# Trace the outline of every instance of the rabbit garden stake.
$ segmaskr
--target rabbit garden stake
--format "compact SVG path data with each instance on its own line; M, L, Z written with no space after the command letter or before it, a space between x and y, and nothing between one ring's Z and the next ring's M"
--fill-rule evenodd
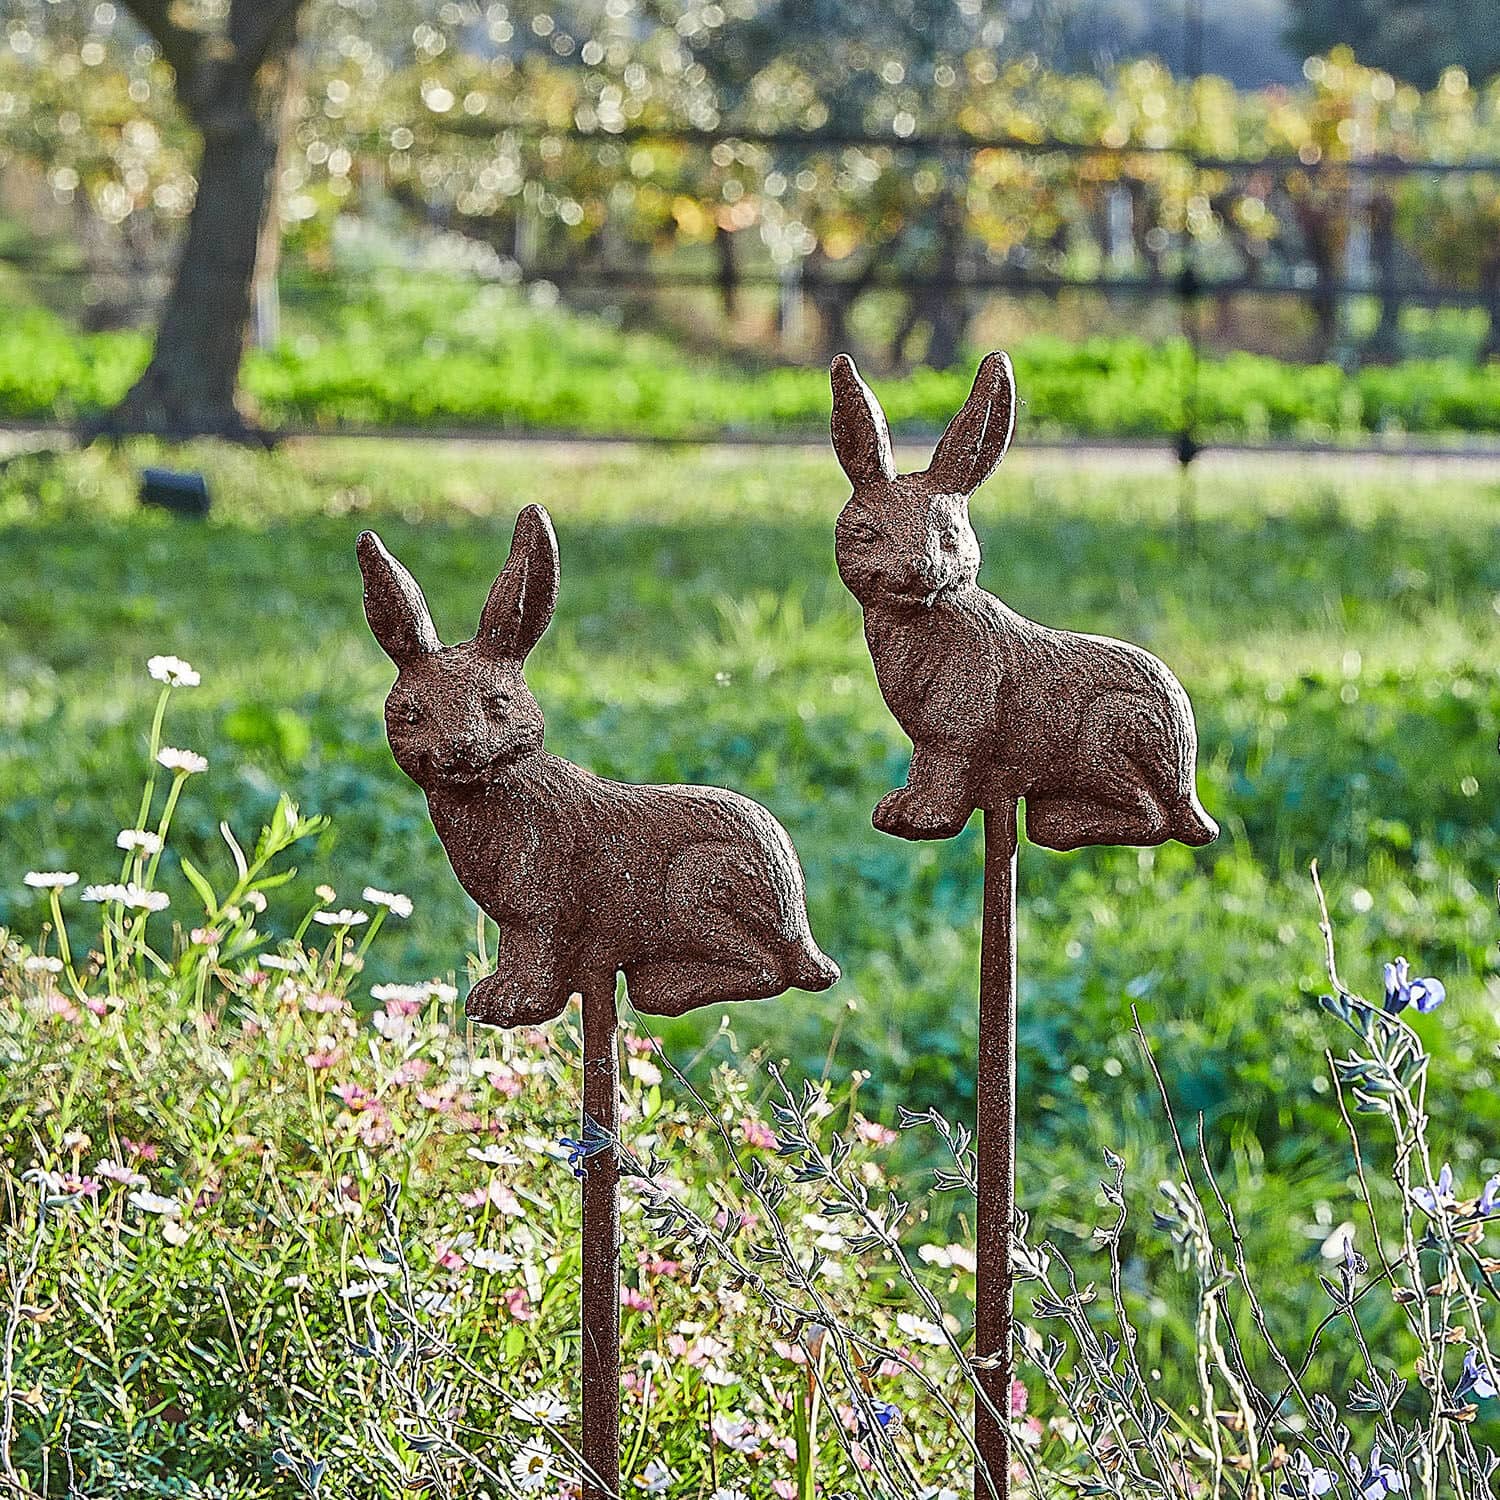
M358 538L365 612L374 636L399 669L384 712L395 762L426 794L432 821L462 886L500 928L497 969L474 985L465 1004L470 1020L502 1026L532 1025L556 1017L575 993L581 995L584 1040L581 1337L584 1500L619 1493L619 1283L617 975L623 972L631 1002L642 1012L675 1016L705 1004L772 997L790 988L826 990L840 973L811 937L799 860L786 833L767 809L735 793L711 787L626 785L602 779L543 750L543 714L523 678L523 663L549 623L557 601L560 570L556 538L546 510L530 504L518 516L509 558L488 596L474 640L445 648L415 580L371 531Z
M907 784L883 797L872 815L876 829L907 839L951 838L981 809L985 836L977 1096L976 1495L1005 1496L1009 1477L1008 1421L1012 1367L1010 1232L1014 1217L1015 1071L1015 878L1018 804L1024 801L1028 839L1058 851L1099 844L1154 845L1172 839L1199 847L1219 831L1198 800L1195 787L1196 732L1190 702L1172 673L1151 654L1123 642L1044 627L1021 616L977 585L980 550L968 516L968 498L999 464L1013 436L1017 398L1009 358L993 352L983 360L969 398L944 432L925 471L899 475L883 411L846 354L831 366L833 447L853 490L835 525L835 551L840 577L863 608L865 634L883 699L914 744Z

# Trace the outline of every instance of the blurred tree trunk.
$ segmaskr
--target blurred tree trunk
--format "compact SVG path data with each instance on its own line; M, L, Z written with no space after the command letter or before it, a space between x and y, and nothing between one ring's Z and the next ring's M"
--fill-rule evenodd
M145 372L103 423L107 432L150 430L182 435L211 434L246 440L259 435L256 425L238 403L238 377L251 312L257 259L272 198L284 101L289 85L289 61L305 0L232 0L223 31L197 31L174 20L171 0L125 0L130 11L151 36L174 71L179 105L203 135L197 191L174 281L161 315L152 356Z

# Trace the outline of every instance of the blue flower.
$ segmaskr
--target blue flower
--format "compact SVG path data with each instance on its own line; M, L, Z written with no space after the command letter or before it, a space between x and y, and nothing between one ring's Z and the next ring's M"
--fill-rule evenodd
M1408 961L1403 957L1397 957L1394 961L1384 964L1384 1010L1389 1014L1396 1014L1414 1004L1419 1013L1426 1014L1436 1009L1446 998L1446 988L1438 978L1430 977L1411 979Z
M891 1403L873 1399L870 1404L870 1410L878 1427L882 1429L897 1426L901 1423L902 1415L900 1408Z
M1414 1203L1430 1216L1436 1216L1440 1208L1451 1207L1455 1200L1453 1192L1453 1174L1450 1164L1445 1163L1440 1172L1436 1186L1436 1191L1420 1186L1412 1189L1411 1196Z
M1486 1183L1477 1202L1477 1212L1482 1215L1488 1215L1495 1212L1500 1203L1500 1174L1491 1177Z
M1401 1492L1404 1488L1404 1477L1400 1470L1383 1462L1379 1446L1373 1448L1369 1465L1361 1485L1362 1500L1384 1500L1385 1496Z
M1295 1477L1300 1481L1300 1488L1288 1487L1291 1492L1311 1497L1315 1500L1329 1492L1336 1485L1336 1476L1332 1470L1316 1466L1305 1451L1298 1451L1292 1466Z
M590 1153L584 1142L563 1136L557 1143L568 1151L567 1162L576 1178L583 1179L586 1174L581 1164Z
M1462 1399L1471 1394L1480 1400L1496 1397L1497 1389L1490 1371L1480 1364L1475 1351L1470 1349L1465 1356L1462 1374L1455 1390L1456 1397Z

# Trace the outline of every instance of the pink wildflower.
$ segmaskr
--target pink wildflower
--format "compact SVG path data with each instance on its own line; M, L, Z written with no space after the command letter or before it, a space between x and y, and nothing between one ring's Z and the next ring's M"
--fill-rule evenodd
M394 1138L394 1127L388 1113L381 1107L378 1109L365 1112L356 1117L356 1130L362 1143L370 1147L378 1147L389 1143Z
M127 1138L122 1138L121 1144L126 1153L145 1161L156 1161L159 1156L159 1149L154 1143L133 1141Z
M47 997L47 1009L49 1013L56 1016L70 1024L75 1023L80 1019L80 1012L68 997L55 989Z
M330 1045L326 1046L320 1045L305 1055L305 1065L313 1071L327 1070L337 1065L342 1059L342 1052L338 1047Z
M93 995L87 995L84 1000L85 1006L95 1017L101 1019L108 1015L109 1008L108 1003L104 998Z
M643 1250L638 1253L638 1266L649 1275L655 1277L676 1277L683 1269L681 1262L662 1258L648 1251Z
M303 1001L304 1008L311 1012L321 1014L330 1014L342 1011L345 1007L345 1001L341 996L328 992L320 992L307 995Z
M747 1146L756 1149L775 1150L778 1145L777 1138L768 1126L758 1118L746 1116L742 1120L740 1126L741 1138Z
M505 1292L503 1298L510 1317L517 1321L532 1321L535 1317L535 1313L530 1304L525 1289L517 1286Z
M795 1500L797 1493L797 1484L791 1480L779 1480L772 1481L771 1488L779 1500Z
M442 1269L450 1271L458 1271L464 1269L467 1264L465 1257L452 1247L448 1241L440 1240L433 1245L434 1262Z
M351 1113L360 1113L381 1108L380 1101L371 1093L353 1082L344 1082L333 1087L331 1092L340 1099Z
M628 1311L648 1313L653 1311L655 1305L653 1299L627 1284L621 1287L620 1299L622 1308Z
M397 1086L406 1086L420 1081L430 1072L431 1064L426 1059L414 1058L405 1061L397 1069L393 1076L393 1080Z
M98 1176L105 1180L134 1187L148 1187L148 1177L110 1158L103 1158L96 1163L94 1170Z
M877 1122L869 1120L861 1114L856 1114L854 1120L854 1128L857 1138L871 1145L882 1147L892 1144L898 1137L898 1132Z
M1022 1417L1026 1413L1028 1402L1028 1391L1023 1381L1017 1378L1012 1380L1010 1391L1010 1408L1012 1418Z

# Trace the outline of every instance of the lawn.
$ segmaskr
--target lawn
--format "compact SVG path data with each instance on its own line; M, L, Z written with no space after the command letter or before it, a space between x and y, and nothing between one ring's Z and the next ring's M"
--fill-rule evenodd
M890 1120L898 1103L968 1113L981 866L976 827L949 844L905 845L872 831L869 810L904 775L907 747L876 693L855 607L833 573L830 525L847 489L826 452L487 447L326 441L290 444L275 454L151 446L13 461L0 478L0 645L6 710L0 718L0 922L30 935L46 915L20 874L57 867L108 880L138 795L152 692L144 659L172 651L199 668L204 685L174 703L171 741L206 753L211 769L186 789L175 843L204 868L228 868L218 820L250 834L283 789L332 825L298 876L304 890L325 879L354 904L366 883L411 895L415 915L382 935L368 978L463 975L475 914L450 875L418 794L390 762L379 711L392 672L364 626L353 541L372 525L421 580L446 639L469 634L521 504L542 500L554 514L564 566L558 617L528 666L554 751L626 780L714 780L760 798L784 820L804 858L814 930L846 974L837 989L737 1009L733 1045L763 1045L811 1074L869 1069L862 1105ZM1417 1023L1434 1050L1434 1138L1470 1189L1498 1165L1493 880L1500 863L1496 749L1500 683L1500 482L1470 466L1206 463L1189 495L1161 464L1027 455L1022 446L974 503L989 588L1038 619L1138 640L1172 664L1198 709L1202 798L1225 832L1209 850L1021 851L1021 1201L1057 1239L1088 1235L1103 1144L1124 1152L1140 1193L1163 1171L1163 1126L1128 1030L1137 1007L1190 1136L1200 1111L1284 1327L1309 1327L1308 1264L1350 1207L1347 1150L1322 1055L1339 1041L1309 998L1324 985L1308 862L1320 859L1350 985L1375 993L1381 961L1400 953L1449 984L1450 1004ZM176 521L133 505L133 466L156 459L204 469L216 504L206 523ZM668 1030L674 1056L731 1046L708 1011ZM1163 1247L1141 1244L1153 1299L1175 1286ZM190 897L169 857L165 882L184 909ZM1164 1301L1152 1342L1172 1331Z

